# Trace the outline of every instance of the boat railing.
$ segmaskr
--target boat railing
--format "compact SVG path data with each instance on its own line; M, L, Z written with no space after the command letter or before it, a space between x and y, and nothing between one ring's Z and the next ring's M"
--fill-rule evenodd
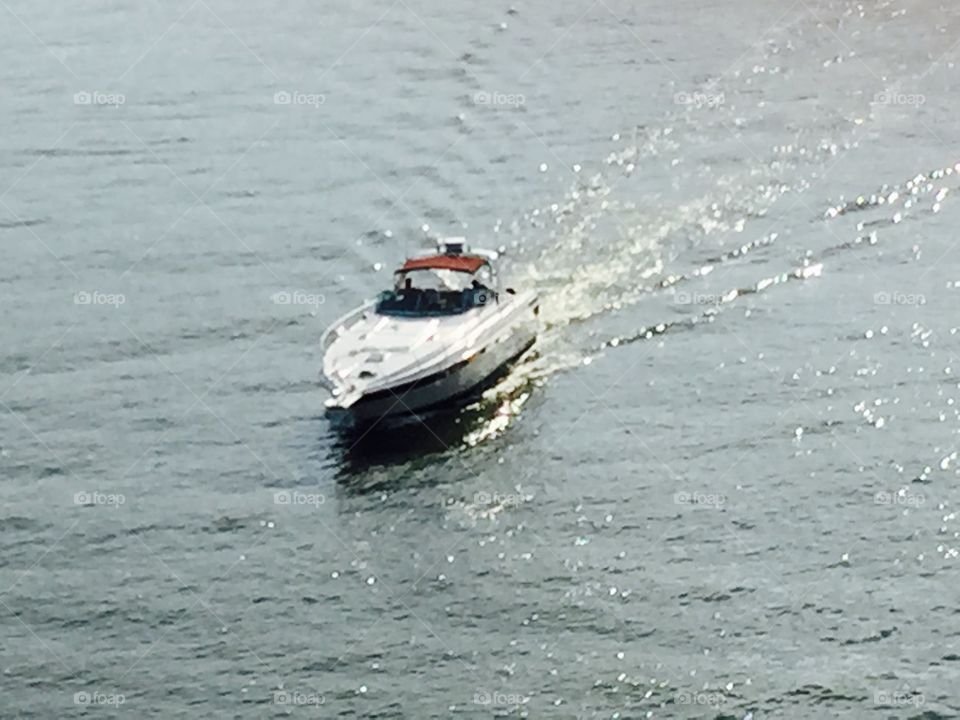
M374 307L375 301L371 300L345 314L329 326L322 336L320 342L322 352L326 352L330 345L342 331L350 327L357 321L368 311Z

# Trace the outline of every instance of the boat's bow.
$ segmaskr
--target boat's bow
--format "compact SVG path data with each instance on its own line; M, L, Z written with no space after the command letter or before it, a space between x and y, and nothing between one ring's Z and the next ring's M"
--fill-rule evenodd
M349 408L363 397L406 385L440 371L457 360L459 355L468 349L471 326L475 325L475 319L460 317L458 324L451 323L449 318L407 318L384 316L368 312L331 339L326 349L323 364L323 374L333 395L327 403L328 407Z

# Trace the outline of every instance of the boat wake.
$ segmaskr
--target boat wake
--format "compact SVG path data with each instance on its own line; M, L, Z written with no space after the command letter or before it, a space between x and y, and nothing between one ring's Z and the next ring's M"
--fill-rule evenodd
M521 413L534 388L545 384L551 375L587 364L603 354L631 344L657 338L669 333L694 329L700 325L717 321L725 310L744 298L781 288L786 284L819 278L824 272L826 261L836 256L879 244L881 228L939 213L952 188L944 183L951 178L960 179L960 163L916 175L903 183L883 187L867 196L860 196L851 201L841 200L824 211L823 216L829 222L846 215L874 210L884 212L885 216L859 221L856 226L857 236L825 247L815 255L810 251L790 268L766 274L752 283L711 293L712 303L705 310L674 319L650 322L629 333L614 335L599 342L576 344L571 341L570 326L613 313L625 313L648 297L671 293L678 305L688 306L682 288L702 280L722 266L743 261L750 254L765 249L778 239L777 233L770 233L710 258L687 272L664 274L658 259L649 265L657 270L644 277L649 281L607 298L592 311L563 313L563 308L596 284L590 275L584 286L570 288L554 282L552 277L537 283L548 318L536 352L488 392L474 409L486 407L489 411L483 420L464 436L464 444L473 446L500 436ZM531 269L528 277L537 278L537 270Z

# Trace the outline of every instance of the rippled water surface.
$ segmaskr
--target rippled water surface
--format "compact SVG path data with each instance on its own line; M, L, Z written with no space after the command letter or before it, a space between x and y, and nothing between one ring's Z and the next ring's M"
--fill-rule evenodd
M0 717L77 717L570 718L947 718L960 716L960 526L958 516L960 123L956 112L959 10L948 2L595 2L433 3L411 0L354 3L98 2L75 5L0 1L0 235L4 341L0 350ZM392 266L436 235L465 234L480 246L505 246L510 283L540 291L545 325L533 353L467 410L356 438L336 437L323 417L317 341L325 325L388 283Z

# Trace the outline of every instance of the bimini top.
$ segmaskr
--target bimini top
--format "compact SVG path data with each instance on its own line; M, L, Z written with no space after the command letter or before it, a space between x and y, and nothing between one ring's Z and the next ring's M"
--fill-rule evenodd
M428 256L409 259L396 272L398 273L423 269L441 269L474 274L489 261L483 257L471 255L438 254Z

